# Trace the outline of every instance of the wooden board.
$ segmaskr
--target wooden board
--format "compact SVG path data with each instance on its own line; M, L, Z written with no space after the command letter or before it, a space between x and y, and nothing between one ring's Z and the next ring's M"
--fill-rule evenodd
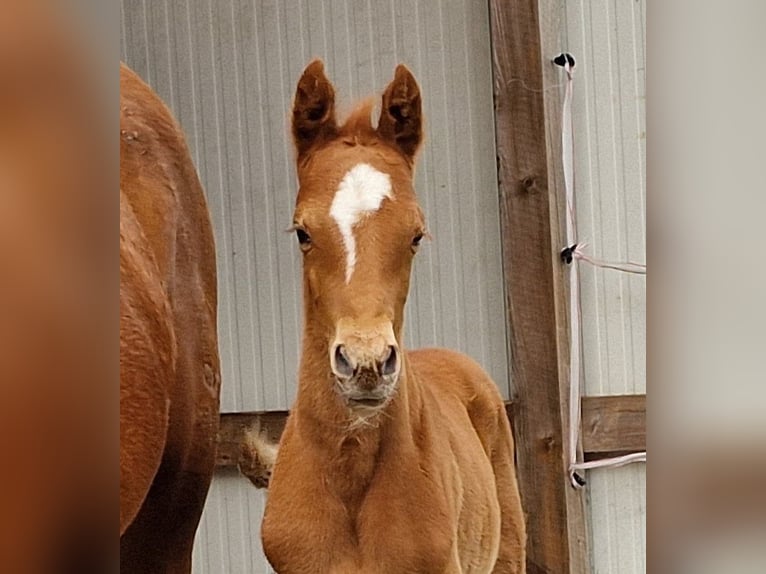
M584 397L582 401L582 441L587 460L644 451L646 450L646 395L619 395L614 396Z

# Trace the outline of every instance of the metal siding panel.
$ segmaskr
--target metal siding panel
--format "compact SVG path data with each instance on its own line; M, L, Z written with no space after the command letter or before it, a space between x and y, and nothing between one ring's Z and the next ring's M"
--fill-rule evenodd
M582 0L566 4L567 49L577 58L573 107L575 146L575 186L579 240L588 242L587 251L602 260L646 262L645 237L645 1L605 0ZM583 352L584 393L588 395L607 395L646 392L646 368L645 277L598 269L583 263L580 267ZM589 525L593 572L629 574L645 572L646 527L645 486L646 469L643 464L623 468L588 471Z
M278 381L276 361L268 358L275 355L277 342L276 329L279 308L275 286L272 281L256 281L256 277L276 277L277 258L272 245L274 236L278 234L279 224L265 214L273 213L273 193L281 191L275 186L269 186L268 155L269 150L266 123L266 113L261 104L263 77L263 65L258 55L262 50L261 18L252 3L242 4L237 17L240 27L240 35L237 47L241 57L243 84L242 104L246 111L244 128L247 145L248 183L242 191L248 206L245 213L246 223L243 227L249 234L247 248L252 267L245 278L250 287L248 295L251 307L249 311L254 325L252 345L254 360L254 376L248 380L240 380L239 384L243 389L243 406L258 405L262 408L269 402L275 402L279 387L274 384L257 384L261 381Z
M218 574L224 572L234 574L264 574L273 572L265 559L260 540L260 524L265 504L265 492L254 488L248 480L240 476L235 472L218 472L214 478L196 537L193 556L193 574Z
M133 0L129 2L125 1L121 2L121 14L124 42L125 46L124 51L121 55L122 59L131 66L134 71L147 82L147 63L145 58L147 46L147 42L143 32L143 3Z
M502 272L502 258L500 234L499 194L497 187L497 156L495 146L494 108L491 46L484 38L490 38L489 10L479 9L480 4L468 1L467 8L470 34L466 33L465 42L467 47L466 54L473 78L468 83L471 90L469 102L484 103L476 107L467 107L472 116L470 151L472 155L472 194L479 220L474 239L475 250L481 259L476 273L478 285L475 291L477 297L481 299L484 312L482 323L469 326L474 332L481 332L486 338L487 343L482 346L481 361L499 386L505 398L510 398L513 381L508 370L509 360L505 299L505 282ZM484 108L491 109L491 113L483 112Z
M600 259L645 261L645 139L643 39L636 34L633 18L640 18L641 4L594 0L584 5L579 13L573 9L569 14L570 48L579 59L573 108L576 141L575 168L579 238L588 242L588 251ZM590 395L645 392L645 278L582 265L581 280L586 391Z
M266 385L266 400L261 409L285 409L291 404L295 394L300 328L298 318L301 291L298 287L300 272L297 250L291 237L282 232L291 222L296 185L293 164L293 153L288 140L288 113L292 92L289 85L292 79L285 56L287 40L283 29L285 20L281 2L264 2L260 5L256 3L259 31L263 41L259 55L261 62L261 100L259 104L264 111L264 144L267 148L265 193L270 194L270 212L260 215L259 221L270 217L272 222L271 237L264 237L264 245L257 248L268 247L271 251L273 275L269 277L273 310L274 314L270 333L264 335L264 365L269 378L253 383ZM264 281L264 277L254 277L251 284Z
M125 61L127 57L127 30L126 28L127 24L124 3L120 2L120 60Z
M646 467L642 465L632 465L613 469L601 469L588 471L588 493L589 533L592 561L592 573L597 574L629 574L646 572Z
M219 312L219 338L222 354L222 389L221 400L224 408L231 404L236 405L240 386L231 382L240 381L241 371L247 364L240 352L240 343L238 336L238 302L236 296L236 263L234 258L231 201L232 190L227 190L226 157L228 147L224 137L226 126L223 105L221 60L222 56L221 49L216 40L216 20L214 6L217 2L210 0L206 2L190 2L192 25L192 44L195 56L200 97L196 105L200 115L200 173L206 193L215 231L218 268Z

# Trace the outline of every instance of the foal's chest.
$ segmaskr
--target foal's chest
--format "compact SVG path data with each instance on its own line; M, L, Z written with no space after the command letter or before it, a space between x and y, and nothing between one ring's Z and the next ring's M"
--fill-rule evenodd
M395 573L444 574L452 557L454 531L450 520L439 501L425 498L417 499L407 496L395 500L378 497L373 494L363 501L358 513L338 512L339 508L331 504L325 507L324 501L314 501L312 512L314 519L308 530L293 530L268 556L280 574L324 573L331 574L382 574Z
M430 505L425 501L405 500L386 500L379 504L368 503L360 514L358 521L358 541L356 545L365 572L394 572L443 573L451 555L451 551L454 541L452 522L443 510L442 505L433 499Z

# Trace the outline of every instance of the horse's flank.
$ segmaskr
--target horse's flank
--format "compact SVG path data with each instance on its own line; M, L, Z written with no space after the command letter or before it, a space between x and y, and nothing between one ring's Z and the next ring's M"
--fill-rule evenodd
M334 91L318 61L308 66L298 85L293 111L293 134L298 155L299 190L294 221L303 254L304 290L304 332L298 394L280 443L262 528L263 548L278 573L345 572L473 572L524 573L525 531L513 461L513 442L502 399L494 383L478 365L466 356L442 348L405 352L402 346L403 319L412 259L427 229L412 187L413 164L423 135L419 88L409 71L401 65L384 93L378 128L371 127L369 103L358 109L342 127L335 124ZM349 226L354 235L355 265L351 277L346 274L347 238L331 207L345 180L361 164L372 179L387 175L392 189L377 202L364 201L366 211ZM371 183L359 181L355 192L362 193Z
M215 254L212 230L204 195L181 132L163 103L133 72L123 65L120 71L120 553L120 569L124 572L190 572L192 543L213 472L220 378L216 321L217 306Z

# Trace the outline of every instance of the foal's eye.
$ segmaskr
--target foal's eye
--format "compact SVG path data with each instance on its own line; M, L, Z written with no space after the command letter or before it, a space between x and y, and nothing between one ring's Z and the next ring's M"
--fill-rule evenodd
M305 230L299 228L295 230L300 246L303 247L310 245L311 239L309 235Z
M412 240L411 244L413 249L417 249L419 247L424 236L422 233L418 233Z

